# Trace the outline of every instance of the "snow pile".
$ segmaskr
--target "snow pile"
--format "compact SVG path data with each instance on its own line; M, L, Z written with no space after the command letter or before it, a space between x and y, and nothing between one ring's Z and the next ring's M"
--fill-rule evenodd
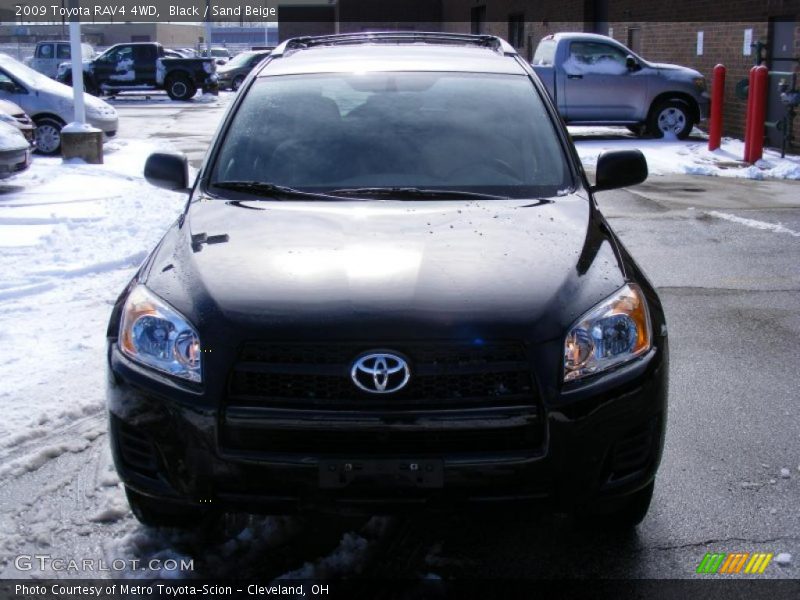
M145 182L142 175L145 157L157 147L145 142L116 142L106 145L105 165L88 165L80 161L64 163L61 158L36 157L28 172L0 185L0 313L0 402L4 417L0 424L0 457L12 447L39 438L68 423L101 412L104 406L105 325L114 301L144 257L178 215L186 196L156 189ZM38 468L42 458L78 449L58 447L8 466L1 475L13 475Z
M800 156L788 156L782 159L777 151L765 148L763 159L752 165L742 162L744 142L730 138L723 138L721 147L713 152L708 150L707 141L694 136L687 140L679 140L675 137L658 139L639 139L622 128L602 127L585 127L569 126L569 130L584 167L594 168L598 157L603 151L639 149L643 152L647 160L650 175L683 174L743 178L759 180L767 178L800 180ZM694 134L704 135L696 130Z
M774 558L774 562L780 565L786 565L790 564L792 559L792 555L788 553L780 553Z

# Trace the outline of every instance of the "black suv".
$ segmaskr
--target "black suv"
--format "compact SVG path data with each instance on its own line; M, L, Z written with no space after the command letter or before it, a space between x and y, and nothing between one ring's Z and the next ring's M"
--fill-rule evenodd
M180 218L154 249L118 299L108 327L109 411L114 458L135 515L145 524L191 526L217 510L285 513L304 509L390 511L419 506L451 508L459 504L550 501L560 508L627 526L640 522L649 506L665 432L668 358L665 320L658 295L597 209L594 192L642 182L648 171L639 151L607 153L599 158L595 185L590 186L563 125L537 76L507 43L495 37L448 34L384 33L291 39L278 47L247 80L226 114ZM186 158L173 154L153 154L144 173L154 186L189 190Z

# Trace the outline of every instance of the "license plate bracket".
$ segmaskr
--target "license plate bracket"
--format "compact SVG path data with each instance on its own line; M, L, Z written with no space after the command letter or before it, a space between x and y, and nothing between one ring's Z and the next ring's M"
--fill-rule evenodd
M439 459L371 459L367 460L355 459L335 459L331 460L322 460L319 465L319 486L323 489L339 489L362 483L378 487L442 488L444 483L443 478L443 461Z

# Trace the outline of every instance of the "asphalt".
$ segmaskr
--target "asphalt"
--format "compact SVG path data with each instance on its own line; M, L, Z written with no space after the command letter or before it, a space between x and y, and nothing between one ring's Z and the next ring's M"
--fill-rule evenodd
M586 528L568 517L536 509L508 514L480 513L399 517L385 520L378 535L368 521L328 517L302 520L280 542L233 554L236 573L274 576L335 551L347 532L355 531L371 541L371 549L351 575L460 578L465 577L521 578L596 577L627 578L692 578L705 552L748 552L791 553L789 565L770 564L763 577L800 578L800 386L797 376L800 335L800 182L751 181L693 176L661 176L633 189L600 193L597 201L610 223L658 289L665 307L671 344L670 393L666 447L650 513L636 532L618 535ZM165 542L135 525L130 518L108 523L86 521L85 512L98 504L93 491L107 469L106 435L100 435L85 452L67 454L4 484L0 499L9 510L0 519L0 530L25 542L14 548L37 548L36 537L23 525L42 510L60 511L73 526L65 527L50 551L93 552L124 532L142 530L141 555L153 555ZM168 138L198 166L223 107L130 100L117 106L123 118L120 136ZM210 559L208 543L180 538L181 553L197 556L201 574L219 574L221 562ZM64 482L48 486L54 493L41 492L47 481ZM86 419L102 423L102 414Z

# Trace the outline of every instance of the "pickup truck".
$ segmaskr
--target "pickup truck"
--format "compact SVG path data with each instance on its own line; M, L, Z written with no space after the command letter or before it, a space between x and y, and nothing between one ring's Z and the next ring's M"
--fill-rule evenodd
M26 65L43 74L51 78L55 78L58 70L58 66L71 58L71 46L69 41L39 41L36 45L33 55L25 61ZM89 44L81 43L81 48L82 60L90 60L95 54L94 49Z
M565 123L577 125L623 125L638 135L646 133L659 138L665 135L685 139L699 121L707 118L709 98L704 77L693 69L675 65L649 62L612 38L596 34L578 33L559 33L543 37L534 53L532 67L548 90Z
M198 89L202 89L204 93L216 91L218 87L215 60L208 58L170 58L165 55L164 47L157 43L127 43L112 46L97 58L83 62L85 91L93 94L143 90L165 90L172 100L187 100L194 96ZM56 80L72 85L71 63L60 64Z

